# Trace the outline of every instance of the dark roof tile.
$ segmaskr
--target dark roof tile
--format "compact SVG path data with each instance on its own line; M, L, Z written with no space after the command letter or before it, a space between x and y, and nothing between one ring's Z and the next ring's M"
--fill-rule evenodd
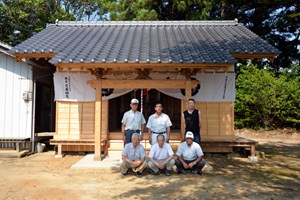
M59 63L67 63L71 62L75 63L84 62L89 63L93 62L122 63L219 63L234 63L237 61L232 57L231 53L266 53L279 54L279 51L241 24L239 24L235 21L129 21L93 22L68 22L63 21L52 25L18 45L10 50L11 53L51 52L58 53L49 61L54 64Z

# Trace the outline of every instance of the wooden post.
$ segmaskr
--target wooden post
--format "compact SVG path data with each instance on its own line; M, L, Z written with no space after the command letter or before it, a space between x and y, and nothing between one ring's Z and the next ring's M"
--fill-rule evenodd
M102 82L100 78L96 83L96 92L95 111L95 125L94 129L95 135L95 151L94 160L101 160L101 139L102 121L101 119L102 115Z
M191 79L187 79L186 82L185 93L185 97L186 103L188 103L188 99L190 99L192 95L191 94L191 88L192 90L191 85Z
M185 107L187 107L188 103L188 101L191 97L191 88L192 88L191 86L192 82L191 84L191 79L189 78L186 79L185 90ZM181 129L183 133L183 134L180 135L185 135L184 131L185 133L185 131L183 123L181 123ZM184 107L182 110L182 113L185 109ZM185 137L181 138L184 139L184 138Z
M255 145L251 145L251 157L255 157Z

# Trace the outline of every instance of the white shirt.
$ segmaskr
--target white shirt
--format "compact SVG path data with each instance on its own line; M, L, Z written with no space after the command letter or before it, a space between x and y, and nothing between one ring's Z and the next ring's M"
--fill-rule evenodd
M186 142L182 142L179 147L176 153L176 155L182 156L183 159L189 161L195 160L196 159L204 155L202 150L199 144L195 142L194 142L189 146Z
M149 117L148 122L146 126L148 128L153 132L166 132L166 129L171 126L172 126L172 124L168 115L163 113L162 112L159 116L155 113Z
M141 125L146 123L145 119L142 113L138 111L134 112L132 110L128 110L130 111L125 112L123 116L121 123L125 125L125 130L139 130L141 129Z
M165 143L164 143L162 148L159 147L158 143L157 143L153 145L150 150L149 157L153 158L155 160L165 160L169 158L170 156L174 155L174 153L170 145L171 144Z

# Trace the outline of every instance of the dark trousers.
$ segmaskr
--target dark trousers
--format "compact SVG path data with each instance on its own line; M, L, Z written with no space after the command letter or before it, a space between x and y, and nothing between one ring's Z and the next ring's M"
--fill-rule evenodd
M194 134L194 140L192 140L200 145L201 138L200 133L200 132L197 134L198 133Z
M132 135L135 133L140 133L140 130L126 130L125 133L125 142L124 147L127 143L131 143L132 142L131 138L132 140Z
M195 164L192 168L192 170L196 170L198 174L199 173L200 173L203 167L204 167L206 163L203 159L201 160ZM177 167L177 171L178 171L182 172L186 170L181 162L177 159L176 158L175 164ZM185 160L184 159L185 163L189 164L195 161L196 160L189 161Z

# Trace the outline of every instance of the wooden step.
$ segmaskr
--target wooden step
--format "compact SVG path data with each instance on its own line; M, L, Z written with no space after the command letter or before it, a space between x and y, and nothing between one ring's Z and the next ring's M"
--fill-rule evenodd
M122 140L122 133L120 132L111 132L107 134L109 135L109 138L111 140ZM181 134L177 132L173 132L175 133L170 133L170 139L173 140L180 140L181 138ZM144 133L144 138L142 139L147 140L149 139L149 135L148 133Z
M122 152L120 149L119 151L117 150L112 151L108 150L108 156L111 157L122 157Z

